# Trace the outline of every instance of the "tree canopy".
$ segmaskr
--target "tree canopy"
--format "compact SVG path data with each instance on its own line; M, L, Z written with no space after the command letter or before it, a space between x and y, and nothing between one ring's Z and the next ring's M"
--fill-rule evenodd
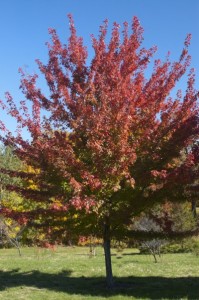
M75 210L78 211L80 224L85 224L85 219L91 227L98 226L104 239L107 279L110 286L112 282L112 276L110 256L110 236L116 234L136 215L157 203L166 201L183 201L190 197L191 189L198 176L197 166L198 160L198 98L199 94L194 86L195 80L193 68L188 71L186 92L178 90L175 96L171 97L171 92L190 66L190 57L188 52L191 36L186 37L183 49L178 61L171 62L169 53L163 62L156 58L150 79L146 75L147 67L156 51L156 46L149 49L141 47L143 39L143 29L135 16L130 27L125 21L121 34L118 23L114 23L110 40L107 41L108 20L103 23L97 38L92 35L92 44L94 51L93 59L88 63L88 53L82 38L78 38L72 17L70 15L70 36L66 45L62 44L55 30L50 28L51 41L48 45L49 59L47 65L37 60L40 73L44 75L49 92L46 96L37 85L38 75L27 75L21 70L21 83L20 88L25 98L19 109L11 95L6 92L6 101L1 101L1 107L17 120L18 127L15 135L6 129L6 125L1 122L0 126L2 131L1 139L4 144L12 147L15 153L27 166L31 166L37 172L12 172L1 170L11 176L22 177L27 180L33 180L36 188L11 186L7 187L38 203L36 209L22 213L25 221L32 223L40 214L50 224L58 215L73 216ZM19 219L21 214L9 210L4 207L1 212ZM25 140L21 132L25 126L28 130L32 139ZM32 102L32 111L28 110L27 101Z

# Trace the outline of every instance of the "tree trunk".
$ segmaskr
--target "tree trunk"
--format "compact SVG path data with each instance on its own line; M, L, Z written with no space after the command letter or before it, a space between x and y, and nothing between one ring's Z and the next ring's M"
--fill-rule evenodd
M155 252L151 250L151 253L154 258L154 262L157 263L156 253Z
M22 256L20 247L18 245L16 246L20 257L21 256Z
M191 201L191 205L192 207L191 208L194 218L197 218L196 203L196 200L195 199Z
M106 274L106 278L107 286L110 288L112 288L114 283L113 280L112 269L111 256L110 241L111 243L110 236L110 228L109 217L107 217L105 218L104 227L104 232L103 236L104 250L105 258Z

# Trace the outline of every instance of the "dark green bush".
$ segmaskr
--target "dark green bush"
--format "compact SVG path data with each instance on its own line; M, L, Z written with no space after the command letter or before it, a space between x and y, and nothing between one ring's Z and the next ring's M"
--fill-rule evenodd
M161 248L161 252L164 253L193 253L197 255L199 255L199 240L195 238L187 238L189 239L184 239L180 241L177 241L168 243Z

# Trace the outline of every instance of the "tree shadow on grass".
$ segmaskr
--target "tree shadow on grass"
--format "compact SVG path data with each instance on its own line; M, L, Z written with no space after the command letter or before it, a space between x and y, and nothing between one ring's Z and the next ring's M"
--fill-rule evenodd
M128 277L115 278L115 286L112 290L106 289L105 278L103 277L71 277L72 274L70 270L64 270L57 274L53 274L45 273L35 270L27 272L21 272L19 268L11 271L0 271L0 291L10 288L22 286L34 287L51 290L59 292L64 292L68 294L79 294L83 296L89 295L94 296L107 297L115 295L122 295L145 299L145 298L152 299L179 299L183 298L192 299L199 299L199 277L184 277L176 278L154 277L136 277L132 276Z

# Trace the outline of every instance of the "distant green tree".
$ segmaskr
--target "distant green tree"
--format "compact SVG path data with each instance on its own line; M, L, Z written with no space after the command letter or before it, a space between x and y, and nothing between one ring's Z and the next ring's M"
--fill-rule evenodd
M157 254L160 258L160 254L162 246L172 243L180 243L183 251L183 246L186 241L188 237L185 238L181 237L181 233L194 231L197 227L197 221L193 215L190 202L182 203L171 203L167 201L167 202L162 205L157 205L153 208L142 214L138 217L133 220L131 226L130 224L130 229L140 231L140 236L137 238L142 251L146 252L146 251L150 252L153 256L156 263L157 261ZM172 238L169 237L172 232ZM144 236L141 234L144 233ZM147 237L147 233L149 234Z
M20 186L22 183L21 179L15 177L11 177L7 174L3 170L18 171L23 167L22 163L13 153L12 148L1 145L0 148L0 208L5 206L12 209L17 209L18 207L23 205L23 199L18 194L14 192L8 191L6 187L10 185L16 184ZM22 233L25 227L23 224L22 226L12 218L7 218L0 214L0 244L4 246L8 244L17 248L19 252L19 255L21 255L20 248L20 244L19 242L22 236Z

